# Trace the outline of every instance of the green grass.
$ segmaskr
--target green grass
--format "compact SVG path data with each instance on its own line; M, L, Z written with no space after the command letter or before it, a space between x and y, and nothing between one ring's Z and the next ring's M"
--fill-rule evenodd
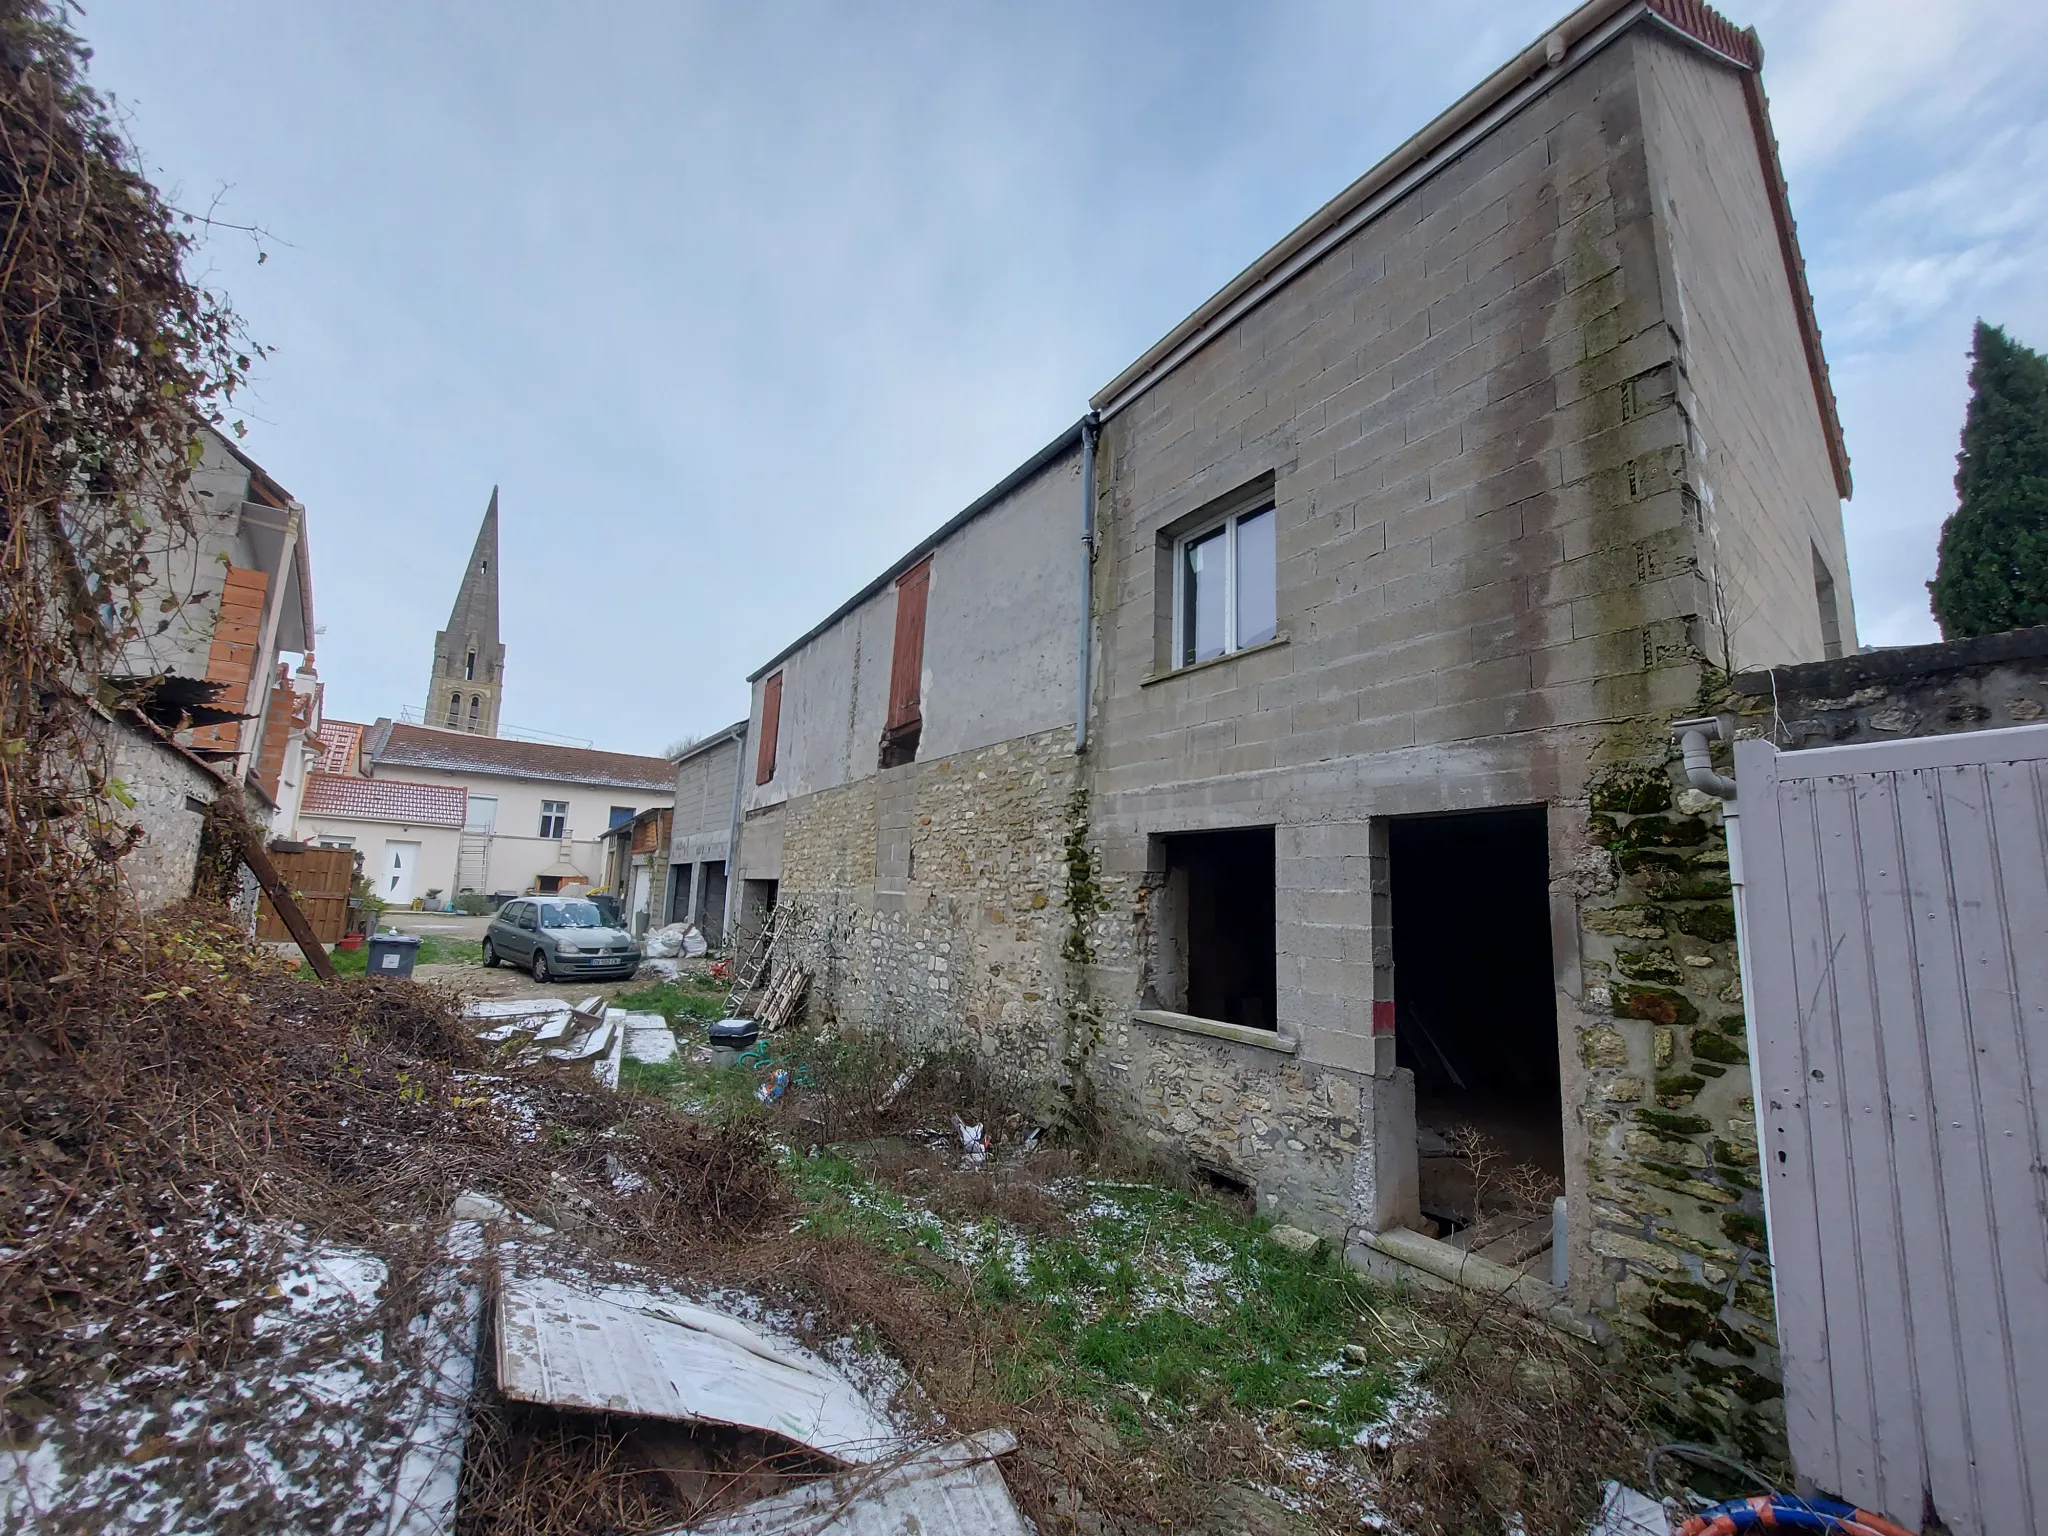
M1287 1413L1308 1444L1334 1449L1377 1416L1395 1386L1391 1359L1361 1369L1344 1361L1344 1345L1368 1338L1360 1319L1373 1288L1334 1255L1296 1256L1268 1240L1261 1225L1187 1195L1144 1185L1083 1185L1073 1195L1077 1224L1068 1237L1049 1237L988 1219L953 1230L915 1202L880 1187L844 1158L825 1152L788 1161L807 1229L821 1236L853 1235L902 1258L924 1249L965 1267L980 1305L1028 1308L1023 1347L997 1369L1020 1402L1051 1386L1088 1400L1121 1429L1137 1434L1148 1415L1190 1420L1227 1403L1254 1414Z
M673 1025L680 1021L712 1022L727 1016L726 1000L728 993L724 987L692 981L663 982L618 995L613 1000L616 1006L636 1012L660 1013Z
M478 963L482 957L480 941L451 939L428 935L422 937L415 961L416 965L442 964L463 962ZM351 950L330 949L330 958L338 975L363 975L367 973L368 942L362 948ZM312 973L310 966L301 961L299 979L311 979Z
M741 1068L721 1068L680 1058L656 1065L625 1060L621 1061L620 1090L660 1099L684 1112L707 1120L720 1121L759 1110L752 1093L758 1080L753 1074Z

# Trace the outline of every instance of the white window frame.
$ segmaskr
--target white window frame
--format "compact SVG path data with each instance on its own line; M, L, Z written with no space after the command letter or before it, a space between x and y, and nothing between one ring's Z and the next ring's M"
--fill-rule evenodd
M355 848L354 837L328 834L321 834L316 837L316 846L327 849L351 851Z
M1172 671L1220 660L1241 650L1237 635L1237 581L1238 551L1236 529L1240 522L1276 511L1276 500L1269 495L1203 523L1175 539L1172 550L1173 606L1171 645ZM1186 658L1186 554L1189 545L1197 543L1224 529L1225 571L1224 610L1225 647L1217 656L1194 659ZM1276 604L1278 578L1276 562Z
M568 802L543 800L541 804L541 826L540 835L543 839L560 840L568 835ZM548 829L551 820L558 823L557 830L551 833Z

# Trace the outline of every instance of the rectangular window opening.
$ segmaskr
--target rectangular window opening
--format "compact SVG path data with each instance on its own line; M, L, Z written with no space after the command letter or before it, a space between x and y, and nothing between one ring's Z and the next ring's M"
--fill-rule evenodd
M539 837L546 839L559 840L566 835L567 802L543 800L541 806Z
M1274 829L1270 826L1160 836L1165 881L1160 893L1151 991L1158 1007L1204 1019L1262 1030L1277 1030L1277 987Z
M609 808L608 830L613 830L633 821L638 813L635 807L614 805Z
M762 689L761 725L757 754L756 785L767 785L776 774L779 733L779 718L783 687L783 673L777 672L766 680Z
M1554 1199L1563 1193L1564 1156L1559 1047L1550 923L1547 811L1539 807L1394 819L1388 828L1397 1064L1414 1072L1421 1209L1444 1241L1548 1280Z
M1836 659L1843 655L1840 615L1834 580L1828 566L1817 547L1810 544L1814 584L1822 638L1824 659Z
M921 736L922 668L931 560L928 556L897 580L890 690L878 765L885 769L914 761Z
M1269 499L1181 537L1175 559L1175 621L1174 665L1179 668L1268 642L1277 637L1277 562L1275 506Z

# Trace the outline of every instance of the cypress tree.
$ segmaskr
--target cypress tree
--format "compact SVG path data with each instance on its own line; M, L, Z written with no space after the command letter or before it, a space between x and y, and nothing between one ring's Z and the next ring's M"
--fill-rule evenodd
M1955 479L1959 506L1942 526L1936 579L1929 583L1933 611L1946 640L2048 624L2048 358L2010 339L2003 330L1979 321L1974 330L1970 380L1972 388Z

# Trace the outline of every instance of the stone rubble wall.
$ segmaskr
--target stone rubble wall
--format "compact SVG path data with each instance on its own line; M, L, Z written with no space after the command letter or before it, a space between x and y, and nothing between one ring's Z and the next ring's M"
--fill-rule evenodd
M1803 749L2028 725L2048 718L2048 627L1958 641L1864 653L1834 661L1743 674L1733 679L1720 707L1735 716L1738 735L1748 738L1768 736L1781 748Z
M1588 840L1611 860L1612 888L1581 906L1581 957L1588 1022L1577 1041L1589 1088L1577 1110L1588 1136L1590 1247L1603 1277L1602 1312L1665 1364L1665 1387L1694 1437L1735 1442L1751 1455L1769 1457L1783 1444L1783 1409L1726 841L1719 800L1683 786L1674 764L1614 770L1594 786L1586 813Z
M142 838L120 862L124 881L141 911L151 912L192 895L206 809L225 788L220 778L199 762L157 740L139 728L115 721L104 728L104 742L109 776L133 802L116 806L125 820L142 827ZM252 799L250 810L260 824L265 812Z
M881 1032L909 1046L975 1050L1014 1081L1047 1091L1063 1081L1068 1027L1063 1011L1066 817L1077 771L1070 730L1055 730L938 760L913 764L788 802L784 817L781 897L790 927L789 953L813 972L808 1005L814 1020Z

